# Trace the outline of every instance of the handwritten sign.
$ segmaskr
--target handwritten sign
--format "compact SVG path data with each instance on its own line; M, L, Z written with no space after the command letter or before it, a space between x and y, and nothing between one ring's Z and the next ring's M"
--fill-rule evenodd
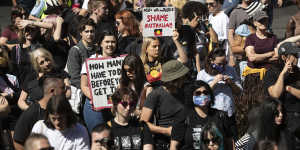
M90 91L92 98L92 104L94 109L96 110L100 110L106 108L110 108L112 107L112 103L109 99L110 95L112 95L116 89L116 88L119 84L120 76L121 78L121 73L122 63L125 57L126 56L120 56L122 57L112 58L90 58L86 60L86 64L88 80Z
M143 35L144 37L163 36L171 36L173 35L173 31L175 28L175 8L171 7L145 7L147 8L143 8Z

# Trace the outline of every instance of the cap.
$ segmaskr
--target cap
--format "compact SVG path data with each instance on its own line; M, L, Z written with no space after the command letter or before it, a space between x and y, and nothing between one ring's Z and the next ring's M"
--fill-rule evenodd
M278 50L278 55L283 55L296 54L300 53L300 48L295 44L297 43L290 42L286 42L282 44L281 44Z
M256 12L253 16L253 20L255 21L258 21L264 18L268 18L268 16L265 11L260 11Z

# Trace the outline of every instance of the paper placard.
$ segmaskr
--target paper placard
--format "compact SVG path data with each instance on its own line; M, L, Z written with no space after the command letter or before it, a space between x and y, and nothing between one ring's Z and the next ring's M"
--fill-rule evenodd
M175 8L173 7L147 7L143 8L143 19L142 23L143 27L143 37L165 36L173 36L173 32L175 28Z
M100 110L106 108L110 108L112 107L112 103L109 99L109 95L110 97L114 92L119 84L119 82L121 75L121 70L123 61L125 57L126 56L120 56L122 57L110 58L90 58L86 60L86 64L87 72L89 87L92 98L92 104L94 109L96 110Z

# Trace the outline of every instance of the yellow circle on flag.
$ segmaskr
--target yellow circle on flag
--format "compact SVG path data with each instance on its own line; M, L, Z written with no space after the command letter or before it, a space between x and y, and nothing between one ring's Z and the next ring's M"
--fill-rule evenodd
M160 30L155 31L158 33L156 34L160 34Z

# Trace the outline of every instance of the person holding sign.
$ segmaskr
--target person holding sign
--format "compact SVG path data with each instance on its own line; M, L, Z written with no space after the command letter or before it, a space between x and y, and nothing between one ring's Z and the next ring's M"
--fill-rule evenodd
M162 63L163 63L171 59L172 59L172 57L164 58L161 57L161 50L160 46L161 46L159 39L156 37L148 37L143 39L142 49L141 54L141 59L144 65L144 68L145 72L148 82L152 83L152 82L160 80L161 76L162 68L161 70ZM173 33L173 40L176 46L179 57L176 59L182 63L186 63L188 58L187 57L186 53L184 52L183 48L178 39L179 37L179 33L175 30Z
M84 120L86 124L89 131L90 133L94 127L99 124L104 122L103 114L101 114L105 111L97 111L93 109L92 102L91 103L92 96L90 90L90 88L87 75L86 62L85 62L82 67L81 74L81 89L83 93L87 98L84 105L83 112ZM115 52L117 47L117 39L116 35L112 32L107 31L103 31L103 32L99 39L100 43L99 44L101 49L89 58L111 57L115 56ZM101 50L102 54L99 54ZM101 100L103 99L98 99Z
M139 96L131 89L125 86L125 88L121 88L116 91L112 96L113 108L113 112L115 116L112 120L107 123L111 126L111 136L114 142L114 149L121 149L142 150L140 149L147 150L152 150L154 141L153 140L152 135L147 125L144 123L139 122L136 118L131 117L130 114L135 111L137 101Z

